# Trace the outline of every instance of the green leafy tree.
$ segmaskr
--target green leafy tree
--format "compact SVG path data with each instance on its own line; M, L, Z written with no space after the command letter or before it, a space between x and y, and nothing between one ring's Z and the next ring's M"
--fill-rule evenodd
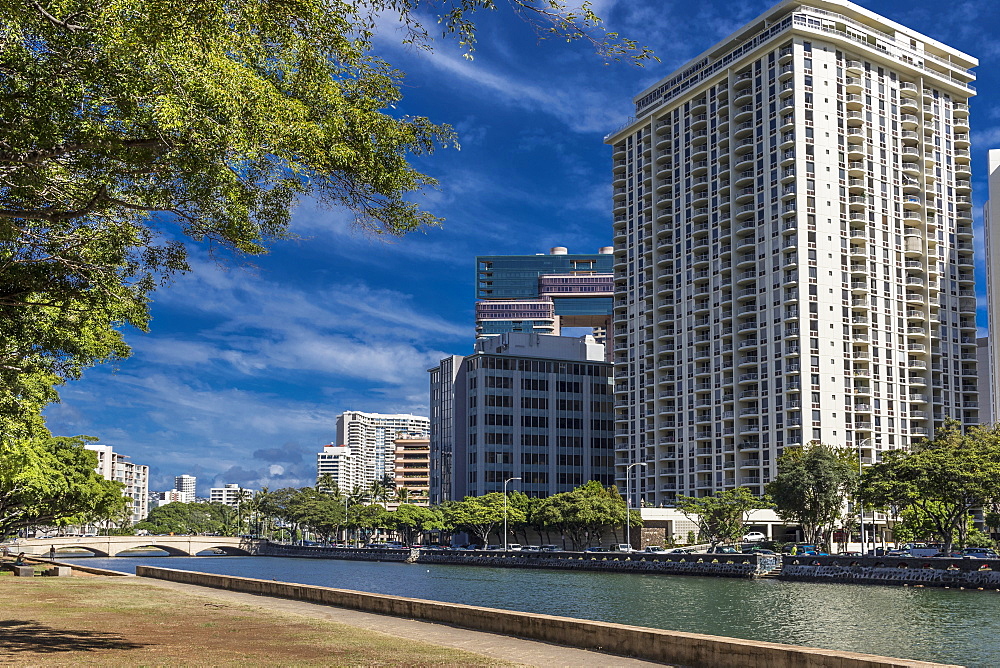
M382 529L387 528L391 523L390 514L382 505L370 504L353 507L349 519L349 523L360 535L362 542L367 542Z
M849 449L815 443L803 448L786 448L778 463L778 474L766 487L778 514L783 520L800 524L808 542L828 546L830 530L839 525L845 506L845 499L853 496L858 480L857 466L854 453Z
M236 513L235 509L220 503L190 503L172 502L152 509L143 521L135 525L135 530L145 530L152 534L183 534L220 533L226 535L235 534L237 530Z
M402 503L388 515L387 523L388 527L398 532L407 545L413 544L415 538L426 532L444 529L444 524L442 514L438 509L419 506L407 503Z
M945 551L951 551L956 541L963 547L967 544L968 516L974 508L989 508L1000 501L1000 430L971 428L968 433L962 433L960 424L950 419L931 439L915 446L913 452L893 451L884 453L883 460L866 470L862 482L861 496L879 506L894 504L901 508L903 518L910 518L909 526L903 526L903 535L896 526L897 536L931 531L943 541Z
M188 270L186 243L196 242L225 253L257 255L274 239L287 237L291 208L303 197L353 212L357 225L377 235L400 235L440 221L416 205L410 196L436 184L410 164L411 158L454 143L453 130L423 118L395 115L403 75L370 51L376 22L395 15L405 29L404 41L428 48L431 40L425 24L437 25L470 53L475 43L475 11L496 9L493 0L386 0L273 2L269 0L53 0L43 3L0 0L0 127L0 416L25 433L40 428L40 408L56 398L53 387L93 364L129 355L121 327L147 328L149 292L171 275ZM511 0L511 4L549 34L592 40L605 57L647 59L651 53L603 28L587 3L576 12L559 0Z
M0 439L0 536L15 534L19 530L39 525L48 526L73 524L83 519L96 520L115 517L128 503L120 483L106 480L95 471L98 462L96 454L83 448L86 443L93 440L87 437L51 437L39 436L34 438Z
M744 487L739 487L735 489L723 491L711 496L699 497L680 496L676 507L698 526L700 540L710 542L712 552L719 543L734 543L740 540L745 533L750 514L755 510L771 507L770 503L757 497Z
M504 520L504 495L498 491L477 497L466 497L461 501L452 502L442 506L445 527L452 531L463 531L472 535L478 545L488 545L490 533L501 534ZM508 527L525 520L522 509L512 507L508 502L506 515Z

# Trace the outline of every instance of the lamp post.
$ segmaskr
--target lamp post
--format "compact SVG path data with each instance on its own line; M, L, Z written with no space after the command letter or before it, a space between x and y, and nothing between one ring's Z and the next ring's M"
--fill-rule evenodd
M345 526L344 524L345 532L344 543L349 545L349 519L348 514L349 510L348 506L349 502L349 496L346 494L344 494L345 514Z
M626 466L625 477L626 516L625 517L625 540L630 546L630 511L631 505L630 482L629 478L631 469L636 466L646 467L646 462L635 462Z
M504 502L504 528L503 532L504 536L504 550L506 553L508 547L507 532L507 484L513 480L521 480L521 477L512 477L505 480L503 488Z
M859 518L861 549L862 557L865 553L865 528L864 511L860 496L860 485L863 474L863 453L862 449L866 444L871 445L871 439L864 439L859 442L858 452L859 476L859 487L857 499L859 514ZM874 533L874 517L872 529Z

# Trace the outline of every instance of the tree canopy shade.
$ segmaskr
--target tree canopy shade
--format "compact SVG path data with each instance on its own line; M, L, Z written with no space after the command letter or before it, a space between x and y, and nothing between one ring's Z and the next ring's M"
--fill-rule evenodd
M730 490L726 490L715 495L702 497L680 496L676 507L698 525L700 539L709 542L713 550L719 543L735 543L743 537L750 513L754 510L772 507L768 501L759 498L743 487Z
M35 439L0 439L0 537L16 533L19 529L41 525L51 526L98 520L114 517L127 503L120 483L106 480L96 472L97 455L83 448L88 439L84 437L47 437Z
M803 448L786 448L778 462L778 474L765 488L774 503L777 514L784 520L800 524L807 540L818 545L826 544L831 530L842 517L846 500L856 488L859 475L852 450L815 443Z
M301 196L352 212L359 226L376 234L399 235L440 221L408 198L436 182L410 165L409 158L455 143L453 130L424 118L393 115L403 75L371 52L375 24L395 15L407 30L405 41L428 46L431 38L422 21L437 22L469 52L475 44L474 11L496 9L494 0L356 0L294 0L286 3L267 0L0 0L0 313L0 415L29 431L40 426L28 419L55 397L52 387L92 364L125 356L129 351L118 330L123 325L146 328L148 294L164 279L187 268L185 241L243 254L261 254L270 240L287 236L291 208ZM508 0L545 32L571 39L591 39L605 57L644 60L651 53L603 29L587 3L573 12L560 0Z

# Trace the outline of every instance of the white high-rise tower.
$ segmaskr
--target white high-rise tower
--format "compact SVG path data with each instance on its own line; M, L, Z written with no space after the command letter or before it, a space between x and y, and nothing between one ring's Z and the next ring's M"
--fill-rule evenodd
M671 502L678 495L702 496L741 485L761 494L784 447L816 441L855 448L868 462L929 435L950 416L968 425L977 423L976 356L968 104L976 59L849 2L788 0L779 4L634 98L636 118L605 139L612 146L616 293L613 321L617 418L617 479L623 483L629 463L646 462L631 469L632 491L650 503Z
M364 487L383 480L387 477L394 478L395 447L394 441L399 434L411 434L415 436L425 436L429 434L430 424L429 418L408 414L384 414L349 411L338 416L336 428L337 438L336 445L345 445L351 448L353 457L358 459L359 472L357 478L357 483Z

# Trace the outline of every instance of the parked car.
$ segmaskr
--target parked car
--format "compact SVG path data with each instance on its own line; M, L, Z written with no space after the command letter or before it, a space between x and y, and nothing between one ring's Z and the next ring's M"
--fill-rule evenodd
M925 557L938 556L944 545L921 543L907 543L900 546L899 549L908 553L909 556L920 557Z
M999 558L997 552L989 548L973 547L967 547L961 551L963 558L990 559L995 559Z
M610 547L610 551L617 552L627 553L631 553L635 551L630 544L615 544Z
M491 545L487 545L485 549L488 551L502 551L503 549L503 545L497 544L489 544Z
M540 549L544 552L556 552L563 551L562 548L556 545L542 545Z
M714 553L719 554L741 554L741 551L729 546L718 546L714 549Z
M507 549L510 551L521 551L524 547L520 544L508 544Z
M611 551L607 548L602 546L592 546L594 547L589 547L584 550L584 552L593 553L601 553Z
M648 553L666 553L667 551L666 549L660 546L648 546L644 548L643 552Z
M746 543L759 542L767 539L767 537L764 533L760 532L749 532L745 535L744 535L742 540Z

